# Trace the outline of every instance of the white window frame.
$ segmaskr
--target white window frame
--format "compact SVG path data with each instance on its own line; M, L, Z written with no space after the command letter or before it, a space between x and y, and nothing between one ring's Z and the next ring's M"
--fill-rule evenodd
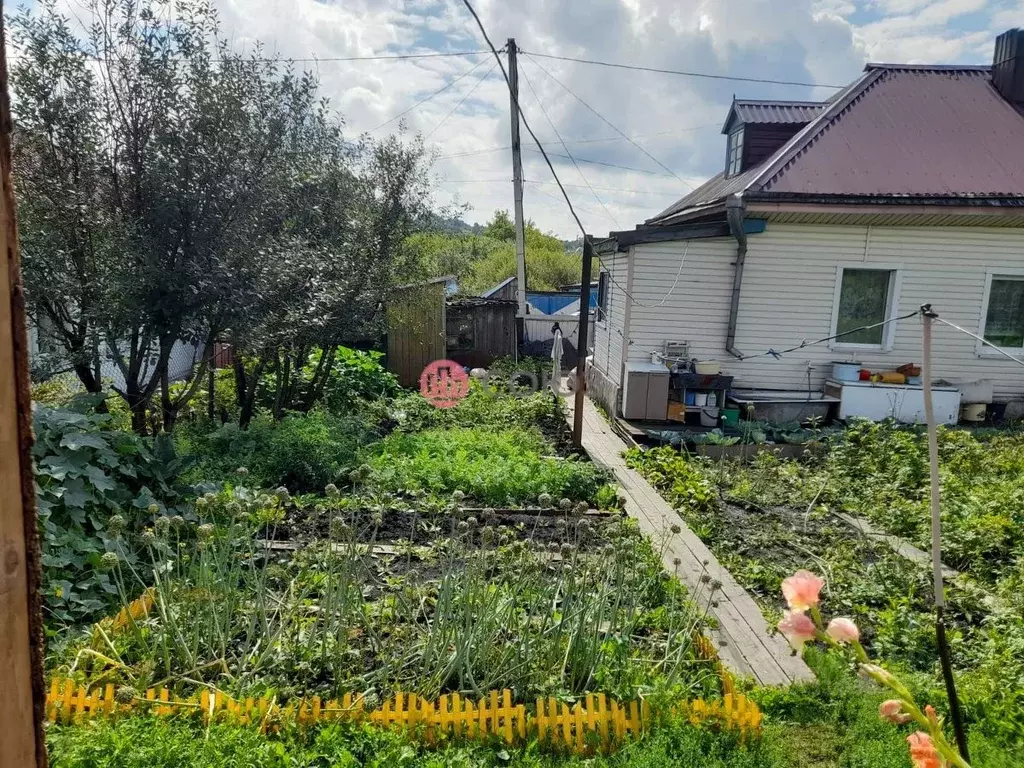
M985 282L978 328L978 336L984 338L993 279L1003 278L1018 279L1024 281L1024 269L1018 268L989 268L986 272ZM979 340L976 344L976 356L981 357L1003 357L1000 351ZM997 347L1004 353L1024 359L1024 347Z
M882 344L845 343L842 338L829 341L829 348L838 351L848 351L889 352L894 348L897 322L891 322L898 314L901 289L903 266L899 264L894 264L867 262L853 262L837 265L830 331L830 336L834 336L837 332L843 277L846 270L858 270L887 271L891 273L886 300L885 320L890 321L883 329Z
M743 172L742 164L743 148L743 142L745 131L745 124L741 124L727 135L726 177L733 177ZM734 147L734 138L738 138L737 139ZM732 169L735 164L735 170Z

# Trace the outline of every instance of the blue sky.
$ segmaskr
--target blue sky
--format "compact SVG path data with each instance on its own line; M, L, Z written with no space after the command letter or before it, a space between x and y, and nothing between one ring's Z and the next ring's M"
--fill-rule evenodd
M843 85L856 77L866 61L925 63L989 63L995 34L1024 23L1024 0L515 0L476 0L475 5L497 46L513 35L526 51L690 71ZM521 59L521 101L526 115L547 149L565 155L558 134L581 161L577 170L568 159L556 158L557 169L592 234L634 227L719 170L724 161L724 138L719 132L733 94L746 98L822 99L833 90L712 80L618 70L526 56ZM371 62L322 62L315 66L325 92L353 135L368 131L377 137L399 129L397 120L378 126L463 74L457 83L403 117L406 131L423 133L437 157L433 170L438 205L471 205L463 216L469 221L485 221L495 208L511 208L508 97L491 57L471 57ZM478 49L483 43L461 0L214 0L221 13L224 32L241 48L260 40L286 57L326 57ZM539 154L524 153L525 213L543 228L566 237L575 236L574 226ZM672 171L672 175L630 143L559 84L553 76ZM81 14L81 0L61 0Z

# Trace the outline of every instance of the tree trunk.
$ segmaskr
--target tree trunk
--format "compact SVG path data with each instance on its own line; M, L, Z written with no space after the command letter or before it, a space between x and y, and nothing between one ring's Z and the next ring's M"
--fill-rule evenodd
M163 428L163 432L170 433L173 428L176 415L176 410L173 406L170 391L170 386L168 369L168 365L164 362L159 373L160 378L161 398L161 412Z

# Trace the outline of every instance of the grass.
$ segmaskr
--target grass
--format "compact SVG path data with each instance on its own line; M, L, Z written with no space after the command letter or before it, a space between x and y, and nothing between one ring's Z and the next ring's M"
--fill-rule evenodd
M816 682L780 689L754 690L768 720L761 738L742 745L729 735L680 723L666 723L612 755L583 758L555 754L537 742L512 748L496 743L447 742L432 748L405 733L349 724L331 725L304 731L296 729L268 736L251 727L214 724L206 728L186 717L160 719L141 716L52 727L47 733L52 765L80 768L176 768L180 766L289 766L421 766L425 768L448 766L519 766L523 768L553 768L561 766L656 768L669 765L713 768L909 768L905 739L911 728L888 725L876 715L882 692L854 676L841 659L812 651L807 656L818 677ZM1015 759L981 734L971 734L973 768L1013 768Z
M457 490L463 492L467 498L482 505L517 506L535 502L542 493L557 499L568 498L573 501L596 501L598 490L606 481L606 475L593 464L572 458L563 459L550 456L555 451L537 428L463 428L432 429L412 434L396 432L362 452L362 456L371 470L365 484L375 491L419 490L446 497Z
M731 737L683 724L674 724L628 745L613 755L584 758L556 755L535 742L517 749L494 743L446 743L434 749L403 733L356 725L331 725L303 732L296 730L274 736L264 736L257 729L218 724L203 729L190 720L137 717L118 720L95 720L79 726L56 726L47 733L52 765L58 768L236 768L247 765L262 768L318 768L358 766L425 768L476 768L482 766L510 766L518 768L553 768L560 766L659 768L668 765L683 765L694 768L781 768L788 764L777 762L761 744L741 745Z

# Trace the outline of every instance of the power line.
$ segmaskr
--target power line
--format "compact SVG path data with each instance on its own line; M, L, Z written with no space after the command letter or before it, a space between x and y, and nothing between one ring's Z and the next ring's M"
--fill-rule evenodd
M618 136L584 139L566 139L565 144L586 144L601 143L613 141L620 141L626 139L646 139L686 132L701 130L708 128L720 128L720 123L674 129L640 136ZM511 145L503 145L440 155L437 159L444 159L474 155L511 149Z
M1024 366L1024 360L1013 355L1005 351L998 346L978 335L942 318L934 314L933 319L957 330L992 348L1007 358L1020 365Z
M796 86L841 89L847 86L797 81L775 80L773 79L723 75L679 70L665 69L636 65L631 65L579 58L533 52L521 51L527 55L557 60L630 70L729 81Z
M660 167L692 190L694 187L680 177L674 171L659 160L600 113L581 97L533 58L526 54L533 64L571 95L592 113L604 122L623 138L638 149Z
M572 155L546 110L524 69L523 75L530 90L538 104L543 114L580 176L604 211L616 226L620 226L617 220L601 199L588 180L580 168L576 160Z
M491 68L482 76L468 93L424 136L424 141L436 132L447 120L453 114L462 106L491 74L495 68L497 64L492 64Z
M307 63L336 62L390 61L451 57L462 57L489 54L489 50L474 51L433 52L414 54L385 54L362 56L332 57L291 57L246 55L241 53L231 57L215 57L213 60L219 63L225 61L234 61L240 59L248 61ZM86 60L104 63L116 62L119 60L108 57L87 54L83 51L75 51ZM12 60L22 60L34 58L27 54L17 54L7 57ZM172 59L181 60L182 56L171 56Z
M667 196L674 196L678 193L670 192L659 192L598 185L589 185L585 187L582 185L567 183L563 183L565 187L576 188L591 188L606 191L620 192L630 194L637 194L664 197ZM554 182L536 180L524 179L525 183L546 184L554 184Z
M650 175L666 177L670 175L632 167L609 163L602 161L579 157L574 157L557 153L546 153L543 149L539 150L524 147L525 150L534 152L539 151L547 157L554 157L607 167Z
M571 200L543 146L530 125L521 105L517 95L513 89L508 74L497 50L491 41L482 22L469 0L463 0L464 4L474 18L485 40L499 64L511 97L514 101L524 127L536 144L546 163L563 197L572 217L579 229L585 241L589 236L574 208ZM608 280L613 284L619 287L629 299L633 301L631 294L627 289L616 281L608 271ZM603 267L603 263L595 250L594 255Z
M522 109L517 95L512 88L510 79L498 51L491 41L481 20L469 0L462 1L473 17L483 36L499 65L506 82L511 98L515 101L516 107L520 114L520 119L537 146L558 185L573 218L584 237L588 237L586 231L574 208L570 199L559 179L553 165L544 149L530 125Z
M399 113L386 120L370 130L371 133L390 123L402 117L450 88L481 66L487 60L481 60L468 70L453 79L441 88L415 103L411 106Z

